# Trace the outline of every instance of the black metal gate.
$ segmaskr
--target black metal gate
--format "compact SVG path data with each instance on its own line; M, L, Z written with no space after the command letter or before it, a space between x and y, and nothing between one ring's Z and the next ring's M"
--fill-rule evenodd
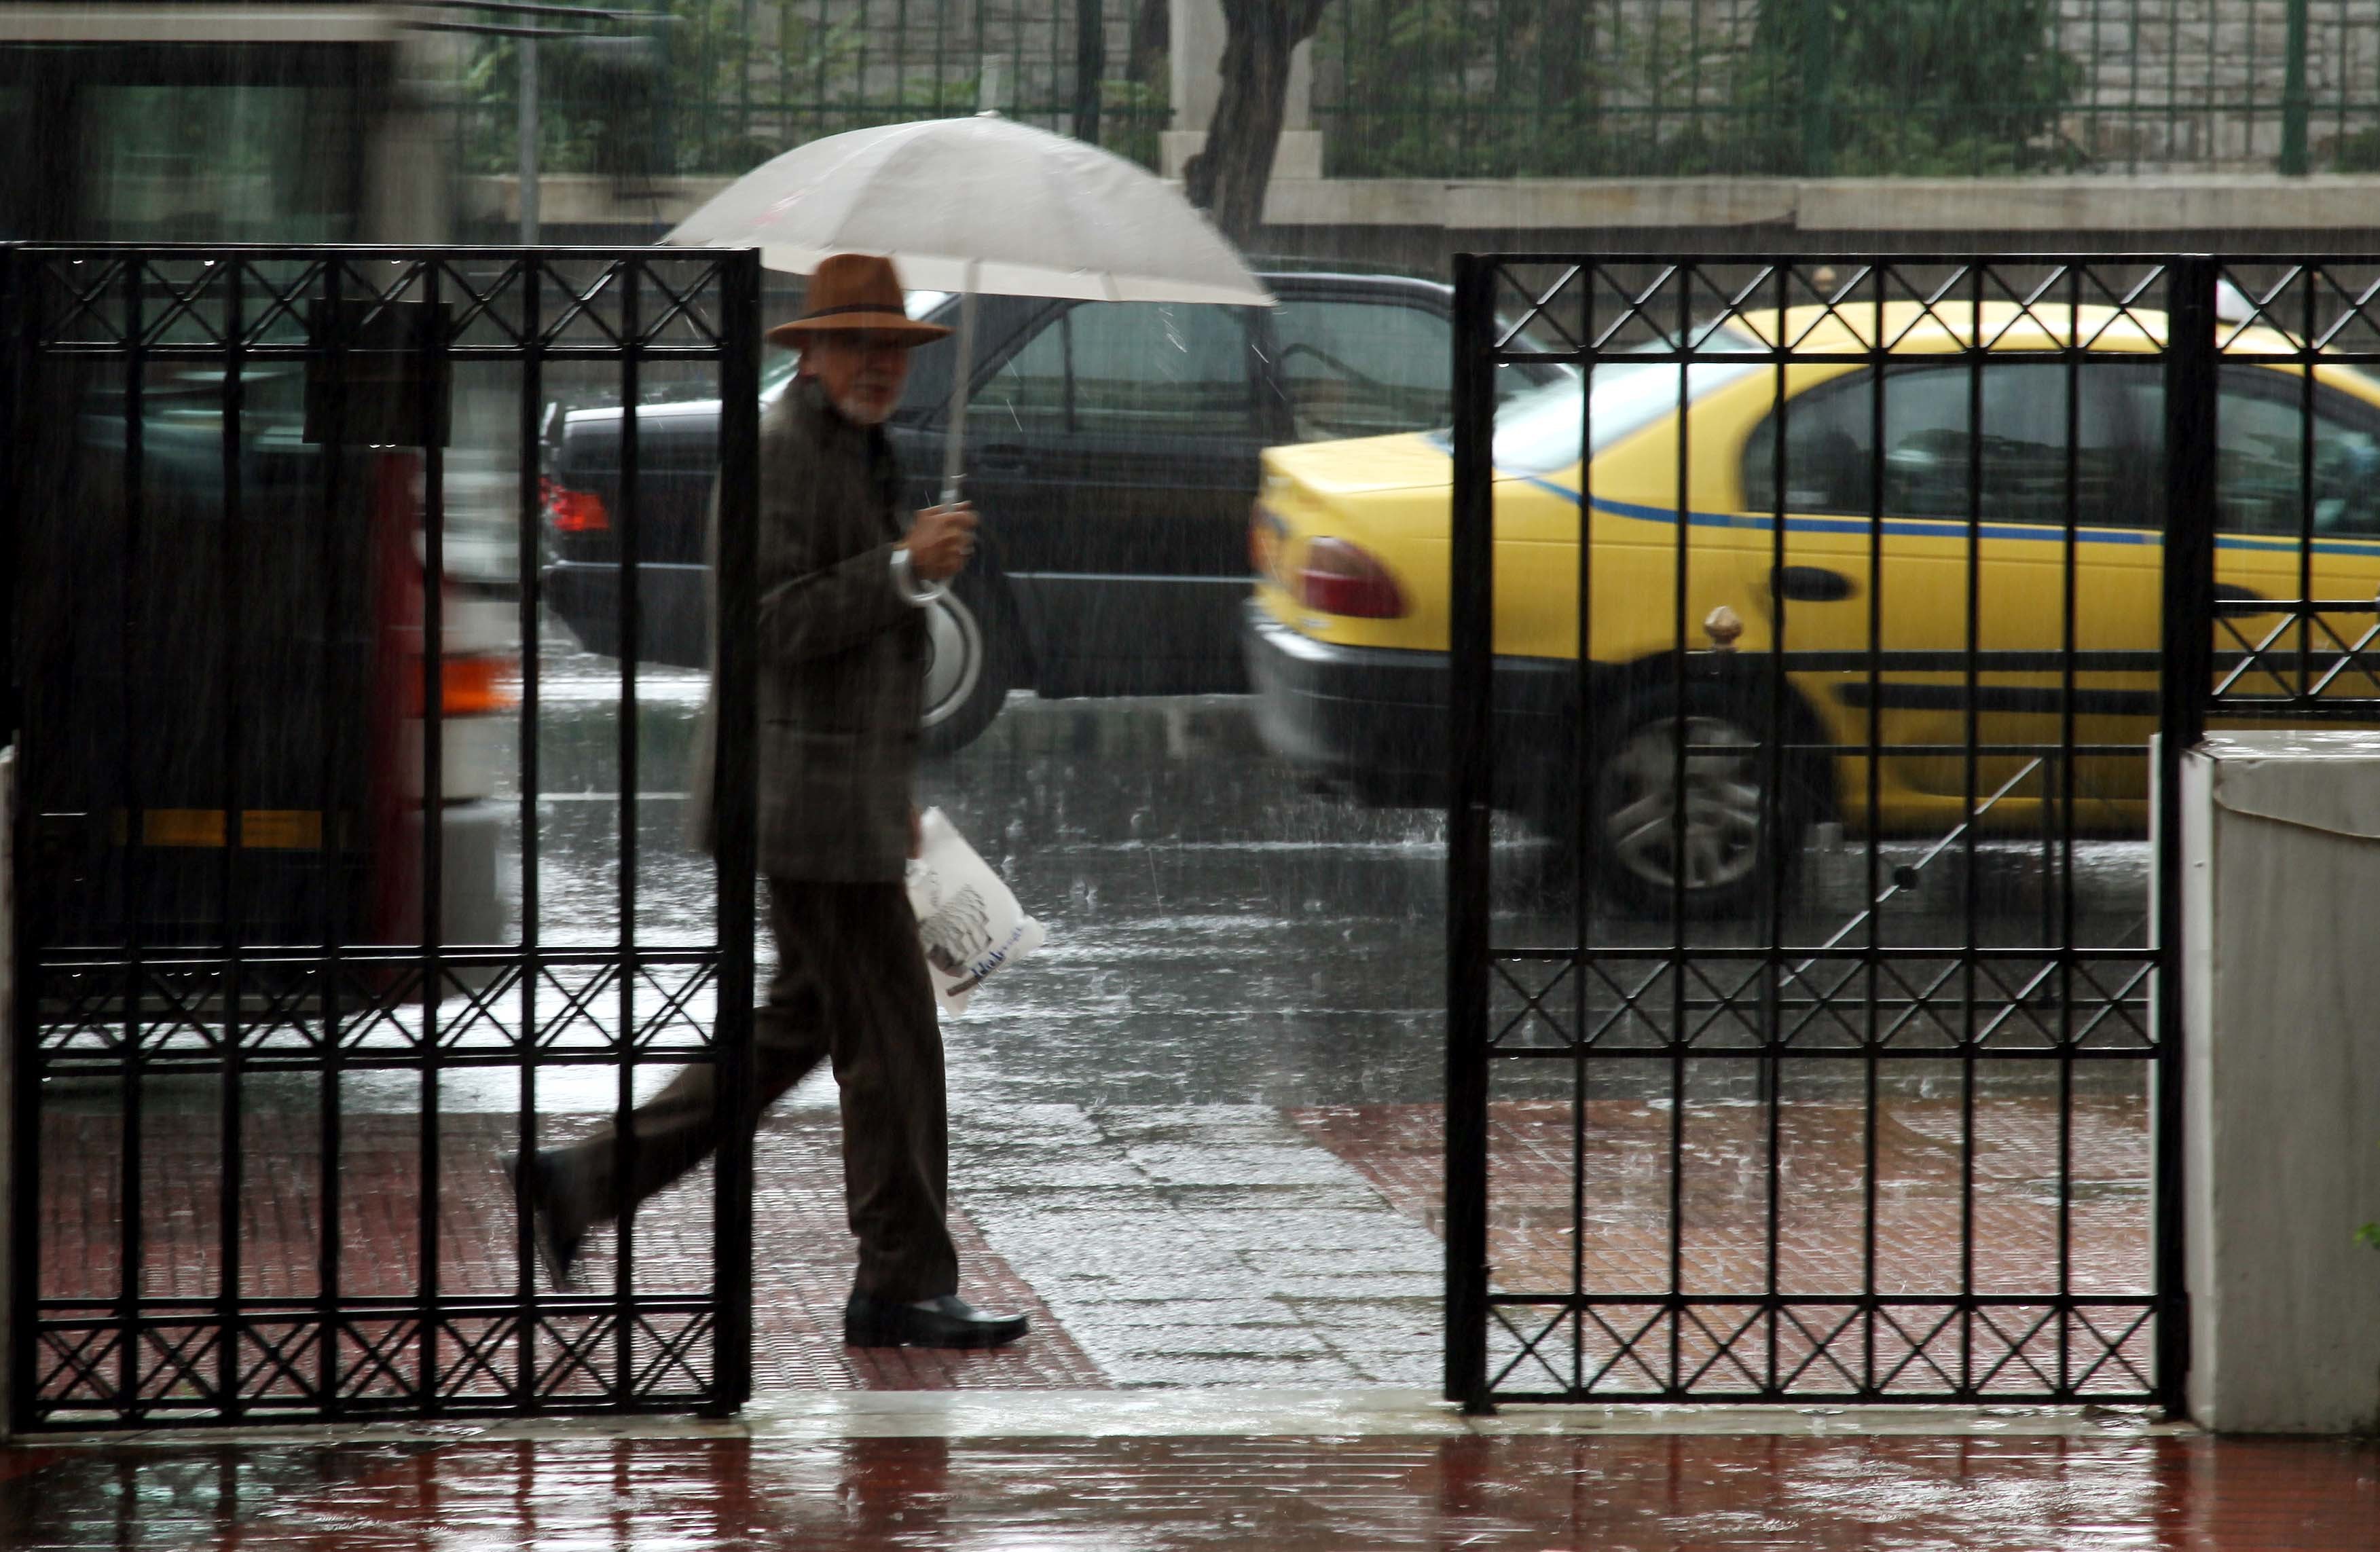
M2187 1362L2179 1170L2178 913L2176 760L2215 718L2380 719L2372 603L2380 568L2380 391L2352 365L2375 358L2373 264L2183 257L1777 259L1496 255L1459 259L1451 584L1447 1393L1459 1400L2132 1401L2179 1410ZM1502 391L1500 366L1568 362L1581 378L1524 397Z
M750 1146L731 1147L659 1224L624 1226L582 1293L545 1288L498 1160L554 1138L557 1103L591 1126L668 1065L716 1061L723 1097L747 1086L753 924L750 660L759 331L757 255L669 250L21 247L6 249L4 299L21 755L12 1224L11 1395L18 1429L599 1410L735 1409L748 1390ZM721 441L699 481L719 475L722 780L714 789L721 865L672 856L684 794L655 791L695 742L686 686L641 685L633 647L613 662L574 654L540 614L549 439L571 405L619 416L617 639L639 639L639 418L668 399L721 399ZM664 882L691 903L658 931L653 901ZM551 767L568 758L583 774L557 793ZM593 861L561 864L561 830Z

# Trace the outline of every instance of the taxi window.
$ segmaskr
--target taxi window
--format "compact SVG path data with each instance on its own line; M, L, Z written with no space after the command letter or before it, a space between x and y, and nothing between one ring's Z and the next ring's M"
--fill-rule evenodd
M2301 379L2268 368L2234 365L2224 368L2217 406L2217 527L2223 532L2292 535L2302 532L2305 441ZM2380 538L2380 412L2327 386L2317 387L2313 424L2311 516L2315 534ZM2131 372L2126 384L2146 454L2145 490L2160 489L2155 464L2162 449L2164 393L2161 378L2152 367Z
M1970 406L1974 371L1965 363L1889 369L1884 379L1883 444L1877 456L1873 373L1862 372L1820 386L1788 402L1782 418L1786 425L1783 509L1789 512L1964 518L2062 526L2067 519L2069 454L2067 368L2057 361L1988 362L1984 369L1980 446ZM2148 521L2122 397L2106 391L2107 372L2088 363L2082 369L2071 456L2077 522L2094 526L2144 526ZM1742 468L1747 511L1777 510L1775 448L1779 416L1771 414L1746 442ZM1971 500L1979 461L1981 501Z
M1546 384L1512 394L1500 403L1496 414L1492 457L1499 473L1521 475L1551 473L1581 462L1583 431L1591 420L1594 449L1599 453L1624 437L1645 429L1714 390L1764 368L1762 361L1699 360L1682 370L1675 362L1606 360L1591 368L1591 398L1577 373L1567 372ZM1714 333L1700 347L1710 352L1759 349L1757 342ZM1450 432L1438 438L1440 446L1451 448Z
M2217 525L2222 531L2292 535L2301 532L2306 508L2305 427L2297 382L2260 369L2230 370L2217 409ZM2370 423L2352 422L2335 406L2318 407L2313 420L2311 516L2314 533L2380 537L2380 441Z

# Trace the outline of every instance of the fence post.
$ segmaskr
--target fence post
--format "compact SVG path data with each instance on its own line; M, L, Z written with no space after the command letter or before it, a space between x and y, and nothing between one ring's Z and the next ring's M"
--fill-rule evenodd
M1832 0L1803 0L1801 105L1802 165L1805 176L1829 176L1833 169L1833 140L1832 103L1833 49Z
M1074 99L1071 134L1087 144L1097 145L1099 141L1100 100L1106 65L1104 7L1101 0L1077 0Z
M1448 1014L1445 1144L1446 1323L1445 1396L1471 1412L1488 1411L1487 1361L1488 1019L1491 950L1489 939L1490 827L1493 788L1493 496L1491 459L1494 409L1494 265L1481 255L1459 254L1456 258L1452 374L1453 444L1450 624L1451 662L1447 713L1450 789L1448 820Z
M2164 472L2166 524L2163 561L2160 725L2156 751L2156 945L2154 1247L2156 1303L2155 1389L2168 1415L2185 1415L2190 1305L2185 1282L2182 1157L2183 891L2180 874L2183 756L2204 737L2206 704L2212 687L2217 411L2220 358L2215 299L2220 266L2209 256L2173 259L2168 276Z
M2309 19L2310 0L2288 0L2287 34L2282 128L2279 170L2283 176L2302 176L2309 172L2308 131L2311 107L2308 80Z
M721 435L718 455L718 548L714 565L716 669L711 772L714 852L717 868L718 1015L714 1028L718 1147L714 1196L714 1308L713 1413L734 1413L748 1400L751 1391L752 1243L754 964L757 849L757 563L760 273L759 250L749 249L721 256Z

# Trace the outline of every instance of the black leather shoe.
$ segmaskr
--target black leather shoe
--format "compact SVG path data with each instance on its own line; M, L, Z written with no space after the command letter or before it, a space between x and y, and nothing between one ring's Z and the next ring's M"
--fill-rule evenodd
M552 1162L544 1153L528 1156L506 1155L504 1169L512 1181L517 1204L529 1221L532 1245L545 1273L555 1291L578 1291L577 1265L583 1244L583 1231L565 1227L555 1203Z
M954 1294L912 1303L855 1293L847 1302L845 1313L845 1343L856 1347L912 1346L952 1349L981 1349L1002 1346L1026 1335L1029 1319L1024 1315L996 1315L978 1311Z

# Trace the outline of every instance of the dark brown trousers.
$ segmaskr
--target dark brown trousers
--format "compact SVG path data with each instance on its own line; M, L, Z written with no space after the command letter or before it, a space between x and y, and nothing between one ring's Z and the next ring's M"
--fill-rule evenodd
M755 1018L755 1093L738 1125L754 1128L762 1110L829 1058L840 1089L847 1214L859 1248L854 1291L910 1302L957 1291L956 1255L946 1227L947 1155L945 1074L938 1018L914 915L902 884L839 883L771 879L767 886L780 964ZM718 1145L712 1066L690 1065L629 1117L632 1148L625 1184L614 1180L617 1147L610 1127L558 1155L557 1183L590 1224L620 1217L709 1157Z

